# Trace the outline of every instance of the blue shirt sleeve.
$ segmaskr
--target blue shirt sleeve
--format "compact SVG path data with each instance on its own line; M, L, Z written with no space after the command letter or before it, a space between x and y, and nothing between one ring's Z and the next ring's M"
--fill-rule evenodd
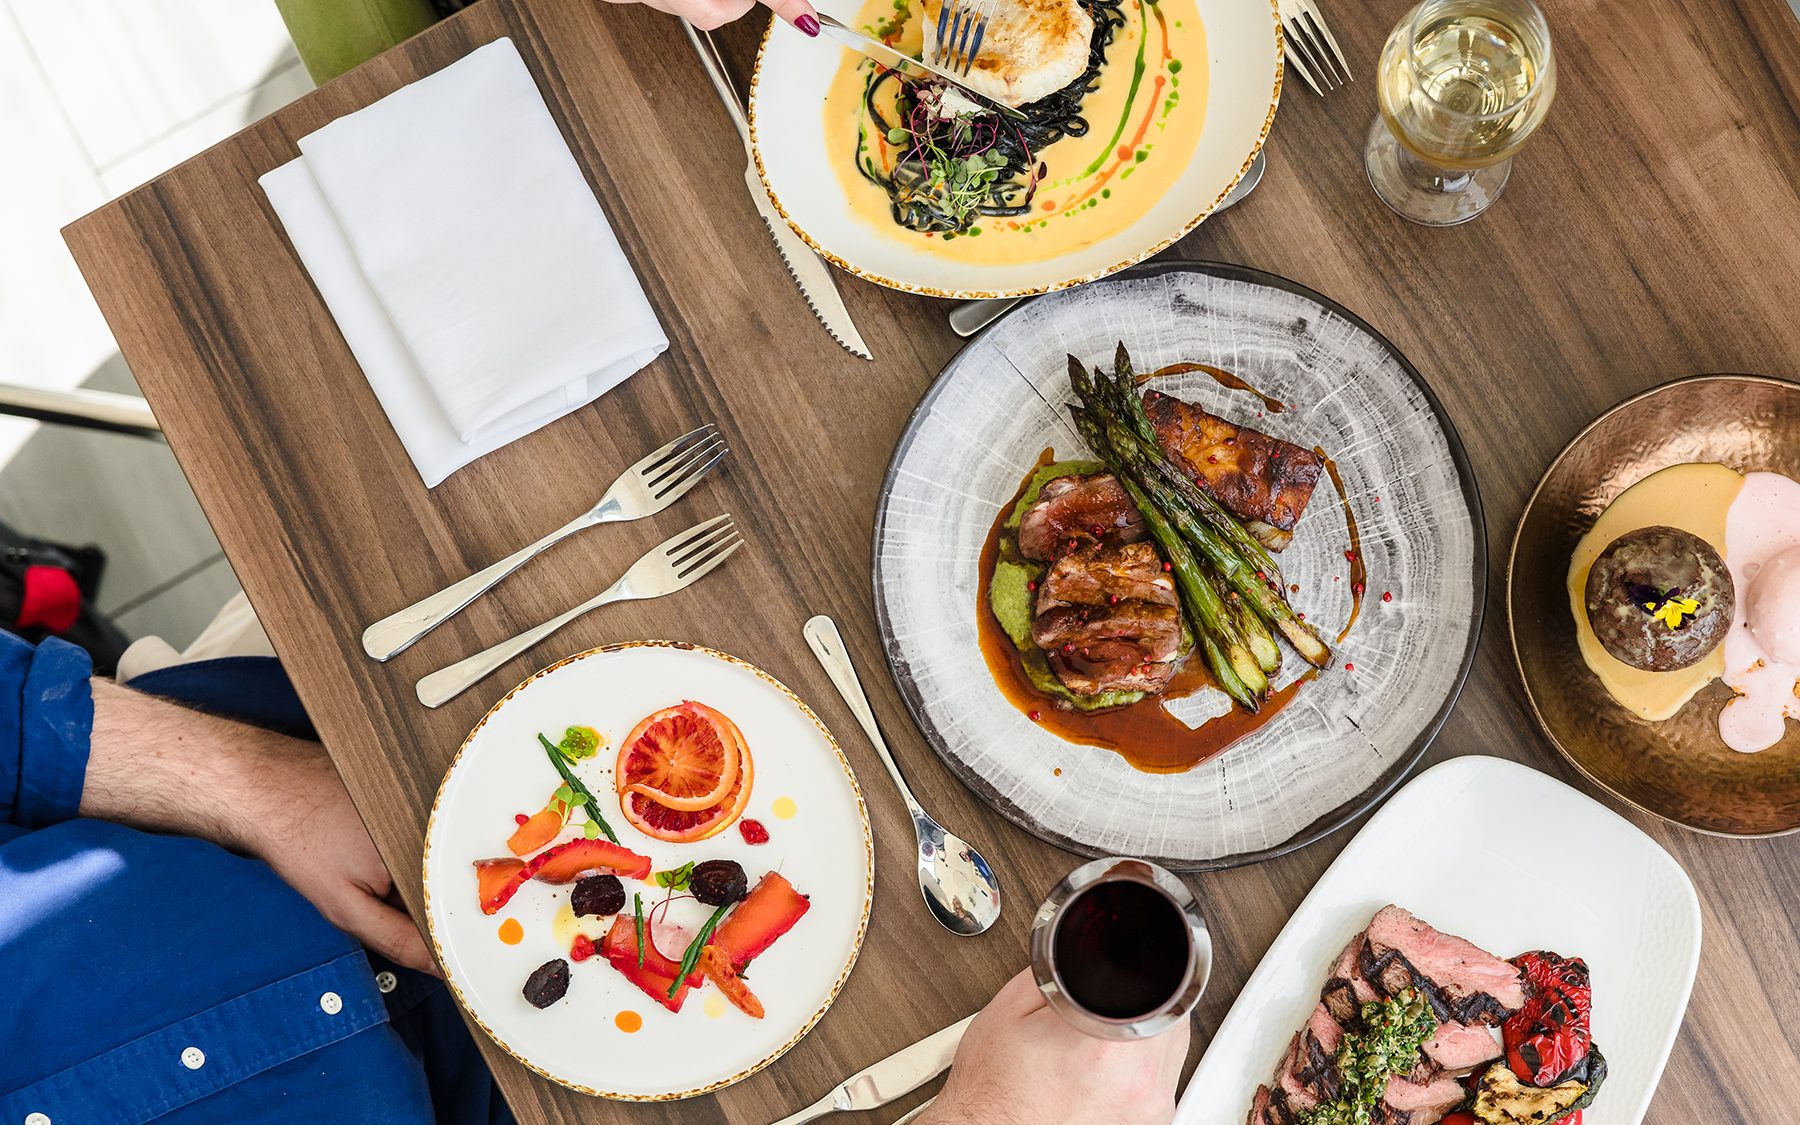
M31 829L46 827L77 816L93 728L93 705L89 681L92 674L91 660L81 648L53 638L35 647L11 634L0 632L0 823Z

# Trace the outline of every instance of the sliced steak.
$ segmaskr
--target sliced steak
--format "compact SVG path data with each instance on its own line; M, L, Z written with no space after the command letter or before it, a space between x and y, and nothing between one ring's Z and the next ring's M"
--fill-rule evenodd
M1221 419L1192 404L1152 391L1145 395L1145 407L1160 442L1173 464L1184 470L1225 507L1247 521L1260 522L1277 534L1272 542L1268 531L1259 536L1274 549L1282 548L1305 509L1324 468L1323 458L1313 451Z
M1118 481L1110 473L1086 477L1072 476L1055 478L1044 485L1035 503L1022 515L1017 535L1020 552L1032 560L1048 561L1076 546L1099 544L1115 546L1142 541L1148 536L1140 514Z
M1415 1083L1399 1077L1390 1078L1381 1104L1390 1125L1433 1125L1465 1100L1466 1093L1458 1080L1444 1075L1425 1083Z
M1301 1074L1305 1064L1305 1058L1302 1034L1297 1033L1293 1038L1276 1077L1276 1089L1284 1099L1287 1108L1297 1113L1314 1108L1323 1100L1318 1095L1309 1089Z
M1367 932L1359 966L1364 977L1385 995L1393 996L1410 987L1416 988L1427 998L1440 1020L1495 1025L1523 1006L1525 998L1520 970L1461 938L1441 933L1401 908L1390 904L1377 913Z
M1063 555L1050 566L1039 586L1032 641L1044 652L1053 672L1071 691L1088 696L1125 691L1158 692L1168 683L1179 663L1182 636L1181 615L1172 583L1152 545L1137 542L1120 547L1091 546Z
M1422 1046L1423 1054L1444 1071L1453 1074L1465 1074L1484 1064L1500 1057L1503 1052L1500 1040L1486 1026L1447 1022L1439 1027L1433 1037Z
M1062 555L1052 563L1039 583L1037 613L1060 606L1077 605L1104 607L1131 600L1169 607L1179 606L1172 576L1164 570L1162 559L1150 542L1141 542L1115 548L1089 547Z
M1301 1050L1296 1062L1299 1069L1297 1075L1307 1090L1322 1102L1336 1099L1341 1085L1337 1061L1337 1051L1342 1042L1344 1029L1322 1002L1315 1009L1302 1033Z
M1357 934L1346 946L1334 963L1327 981L1321 993L1321 1000L1333 1016L1342 1024L1348 1026L1360 1021L1361 1004L1379 999L1378 991L1361 975L1360 964L1362 947L1365 941L1366 932Z

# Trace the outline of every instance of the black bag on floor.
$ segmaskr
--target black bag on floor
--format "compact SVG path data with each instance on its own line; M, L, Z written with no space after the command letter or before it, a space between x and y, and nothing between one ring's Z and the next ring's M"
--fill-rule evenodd
M129 640L113 622L93 608L105 562L105 555L97 546L69 547L25 535L0 521L0 627L34 643L55 635L86 650L92 656L96 675L111 676Z

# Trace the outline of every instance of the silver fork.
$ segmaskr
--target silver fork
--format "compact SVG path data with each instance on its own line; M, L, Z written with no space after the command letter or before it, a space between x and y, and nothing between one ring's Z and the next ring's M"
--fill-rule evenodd
M667 443L624 471L591 509L533 543L466 578L369 626L361 637L367 655L384 662L397 655L542 551L579 531L605 523L630 521L656 514L678 500L703 479L728 454L728 447L711 422Z
M1278 0L1288 63L1321 97L1329 90L1336 90L1354 79L1343 52L1314 0Z
M428 675L417 681L416 690L419 700L428 707L438 707L573 620L601 606L621 601L657 598L684 589L718 567L742 545L743 540L729 514L706 520L672 537L642 556L612 586L593 598L527 631Z
M944 0L936 26L938 61L948 69L966 76L978 56L987 29L999 0Z

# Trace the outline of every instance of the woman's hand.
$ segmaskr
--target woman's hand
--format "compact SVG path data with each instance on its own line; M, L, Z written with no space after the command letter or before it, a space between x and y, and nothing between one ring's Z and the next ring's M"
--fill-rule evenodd
M743 16L756 6L756 0L610 0L616 3L642 2L653 8L681 17L702 30L714 30ZM808 36L816 37L820 31L815 10L808 0L763 0L776 16L789 23Z
M93 680L94 727L79 813L144 829L197 836L264 860L331 922L396 963L435 974L437 970L412 918L390 902L394 885L340 779L322 746L184 708L104 680Z
M916 1125L1041 1125L1044 1121L1078 1125L1165 1125L1173 1117L1175 1089L1187 1051L1190 1034L1187 1020L1152 1040L1106 1041L1083 1034L1048 1008L1029 969L1013 977L975 1018L964 1035L942 1092Z

